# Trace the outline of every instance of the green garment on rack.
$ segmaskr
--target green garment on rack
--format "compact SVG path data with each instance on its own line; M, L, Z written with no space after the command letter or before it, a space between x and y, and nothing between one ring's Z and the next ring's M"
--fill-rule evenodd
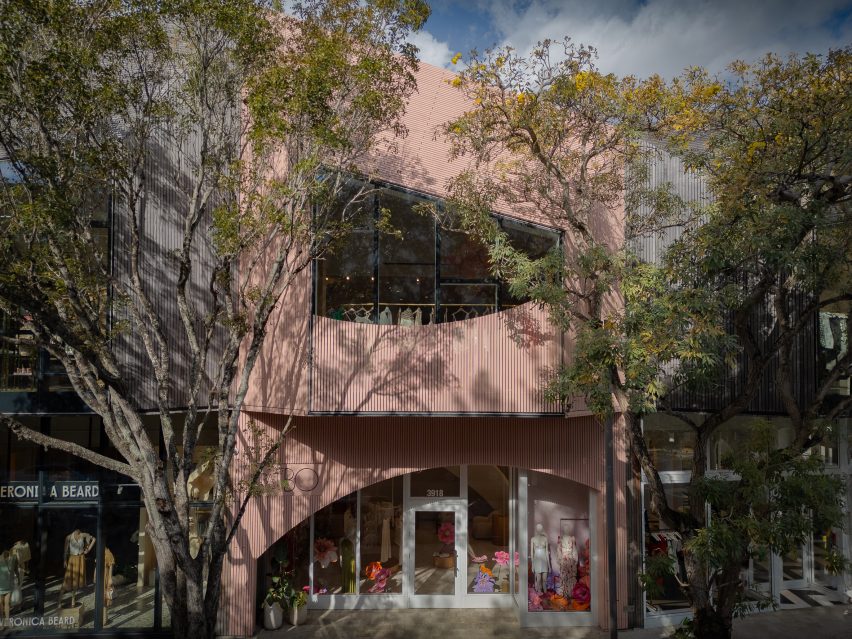
M340 556L342 576L342 588L344 593L356 593L355 559L355 552L353 542L347 538L343 538L340 543Z

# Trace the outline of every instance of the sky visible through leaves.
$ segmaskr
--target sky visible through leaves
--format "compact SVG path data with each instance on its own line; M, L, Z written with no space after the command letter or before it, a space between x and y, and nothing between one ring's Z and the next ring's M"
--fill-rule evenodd
M687 66L702 65L712 72L722 71L732 59L753 61L770 51L780 54L812 52L820 53L852 43L852 0L468 0L431 0L432 14L424 30L413 37L423 61L439 66L451 67L451 60L456 52L465 53L472 48L484 49L496 45L511 45L523 54L543 38L559 39L569 34L575 41L596 47L600 55L599 64L602 71L643 76L657 73L669 78L679 74Z

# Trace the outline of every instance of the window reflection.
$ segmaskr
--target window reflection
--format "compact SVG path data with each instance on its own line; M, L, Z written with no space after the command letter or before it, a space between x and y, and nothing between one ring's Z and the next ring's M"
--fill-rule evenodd
M353 215L352 228L346 238L332 246L322 259L317 261L317 314L335 319L351 321L374 322L376 318L374 306L375 284L374 198L370 197L367 202L363 203Z
M509 501L510 481L508 468L496 466L472 466L468 467L468 527L469 535L467 565L467 588L469 593L509 593L510 560L509 549Z
M650 489L646 489L644 493L646 572L650 574L655 573L651 562L666 561L670 562L672 573L656 576L652 587L647 590L648 607L653 612L665 612L689 607L689 602L685 594L686 576L682 540L678 532L670 530L650 509ZM666 495L670 506L675 510L686 511L688 507L688 484L670 484L665 486Z
M646 440L651 457L657 469L662 472L667 471L685 471L691 469L695 442L695 432L686 424L682 421L672 417L658 413L654 413L643 418L643 426Z
M362 490L361 495L360 561L359 590L363 594L402 593L402 525L403 483L402 476L377 483Z

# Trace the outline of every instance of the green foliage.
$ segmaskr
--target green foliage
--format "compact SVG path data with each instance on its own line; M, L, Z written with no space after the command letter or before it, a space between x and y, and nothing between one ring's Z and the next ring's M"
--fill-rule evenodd
M798 455L788 449L776 447L774 426L766 420L754 420L749 441L736 449L723 460L723 465L730 470L731 475L722 477L704 476L692 481L690 497L707 503L712 511L710 522L694 532L694 536L685 546L686 550L698 557L711 573L719 573L732 564L736 565L749 558L765 560L770 552L782 555L800 548L818 531L842 525L843 517L842 496L845 491L844 479L825 473L824 463L814 455Z
M668 554L657 553L646 557L644 571L638 575L641 586L649 599L655 599L661 596L663 592L660 581L675 574L676 564Z

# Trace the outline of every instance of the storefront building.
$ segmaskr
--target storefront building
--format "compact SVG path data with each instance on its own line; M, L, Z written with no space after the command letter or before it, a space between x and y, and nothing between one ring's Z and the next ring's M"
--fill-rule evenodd
M466 159L450 160L449 148L436 128L470 107L451 85L452 73L423 64L418 73L418 90L406 107L407 134L393 154L376 157L365 169L375 190L358 215L351 234L297 282L286 305L277 310L246 401L241 455L250 456L252 441L273 439L293 413L296 427L281 449L279 483L284 487L252 502L234 541L225 570L223 634L250 636L260 620L260 606L281 557L297 572L297 587L310 590L310 609L514 607L523 626L606 626L608 612L603 428L579 399L569 405L548 400L543 390L547 373L571 356L572 337L553 328L545 309L513 296L506 283L491 275L487 251L477 241L418 212L418 203L441 203L449 179L466 167ZM533 258L564 249L561 231L529 212L506 208L494 211L494 218L514 248ZM617 420L616 488L618 624L627 626L627 459L621 419ZM620 241L622 219L618 211L599 230L602 240ZM241 479L247 464L237 464L235 486Z
M418 203L442 201L449 179L465 167L465 158L452 159L437 129L470 106L450 84L451 73L423 64L405 118L408 135L363 167L375 189L347 240L298 278L274 316L247 395L233 477L235 491L247 480L259 445L275 440L291 415L296 425L281 447L266 493L251 500L224 565L221 635L247 637L256 634L264 595L283 560L295 572L296 586L307 589L311 609L513 608L523 627L578 626L606 628L609 611L603 428L579 398L563 403L550 402L542 389L548 374L572 356L572 335L555 330L545 310L513 296L506 283L491 276L487 252L473 240L416 211ZM37 448L0 429L0 549L16 553L26 572L14 630L27 635L63 629L90 632L142 631L147 636L169 627L168 608L162 604L153 549L145 537L146 518L137 487L66 454ZM666 588L666 601L649 601L634 588L642 554L658 548L668 533L642 511L641 480L631 470L622 420L616 415L615 478L617 626L651 624L683 614L676 584ZM21 414L44 431L113 455L98 419L86 413L48 361L17 351L0 357L0 411ZM804 549L800 571L790 558L771 558L769 564L743 567L752 582L778 592L786 577L819 580L820 558L836 546L849 555L849 533L829 531ZM533 258L564 249L561 230L521 210L495 210L495 220L514 247ZM667 423L645 424L662 469L676 505L686 480L684 460L691 456L687 434ZM852 462L848 423L843 422L833 454L835 472L849 472ZM602 241L623 242L623 215L616 210L594 230ZM62 605L73 597L84 604L80 619L64 619ZM207 506L199 493L195 516L198 535L203 533ZM85 553L66 592L68 556ZM382 232L380 212L400 235ZM39 404L14 403L28 393L39 398ZM737 444L723 436L718 449Z

